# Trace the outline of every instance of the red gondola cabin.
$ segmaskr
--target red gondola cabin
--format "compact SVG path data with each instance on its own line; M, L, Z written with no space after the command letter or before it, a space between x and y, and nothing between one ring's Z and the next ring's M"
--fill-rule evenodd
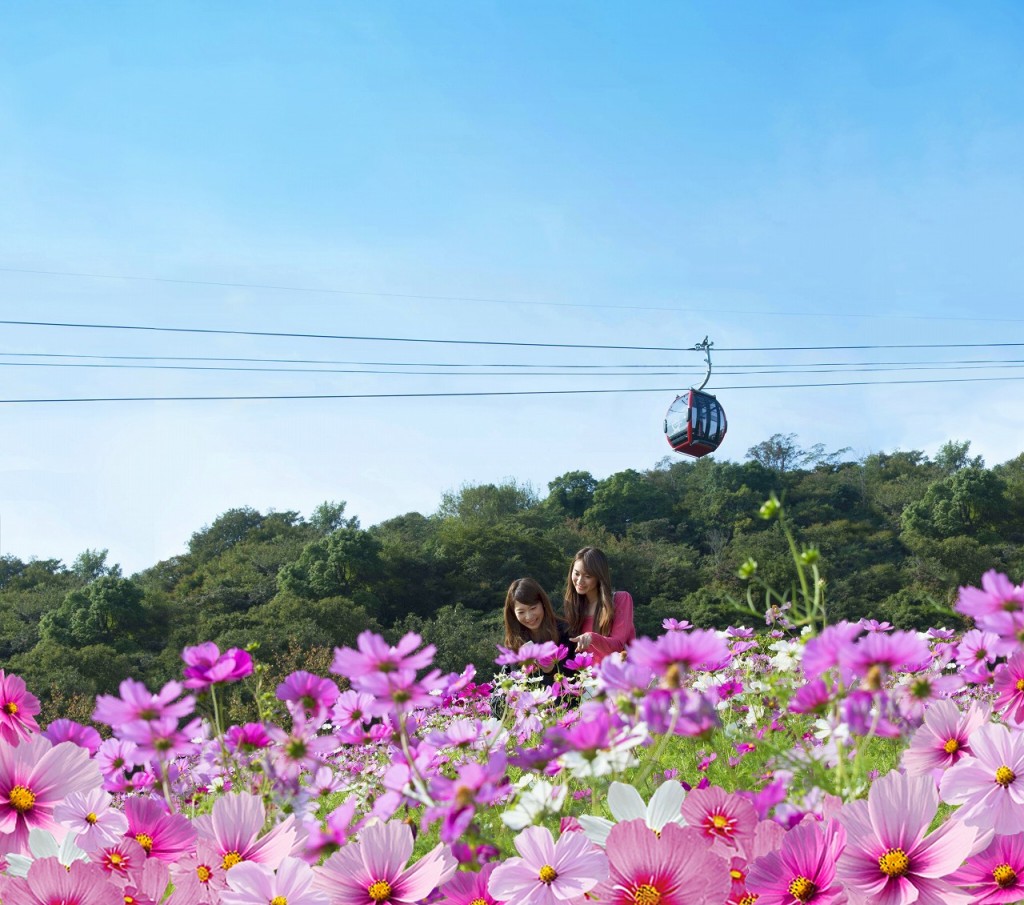
M677 452L694 457L700 457L716 450L725 437L727 426L725 412L714 396L696 389L690 389L674 401L667 412L665 422L665 434L670 445Z

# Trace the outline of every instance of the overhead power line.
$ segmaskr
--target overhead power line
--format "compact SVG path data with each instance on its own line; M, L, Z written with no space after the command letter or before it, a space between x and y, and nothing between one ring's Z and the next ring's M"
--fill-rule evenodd
M187 334L208 335L251 336L255 337L429 344L448 345L595 350L689 352L699 351L691 347L523 342L507 341L428 338L308 333L281 331L265 331L135 325L12 320L0 320L0 325ZM859 344L855 345L729 347L717 347L714 352L845 351L912 349L1024 348L1024 342L990 343Z
M883 314L832 311L818 312L748 310L726 309L720 306L700 307L669 305L634 305L587 302L578 303L471 296L389 292L322 287L176 278L63 270L0 267L0 272L19 274L180 285L343 296L404 299L426 301L443 301L509 305L523 305L562 308L655 311L682 313L703 313L787 317L895 320L1013 322L1023 322L1024 318L985 318L972 315L919 315L887 313Z
M445 392L318 394L214 395L91 397L19 398L0 399L0 404L98 403L109 402L154 402L316 400L448 398L574 395L655 393L678 393L678 387L665 388L630 388ZM881 386L923 384L940 384L1024 380L1024 376L917 379L878 381L831 382L810 384L780 384L725 386L712 388L716 392L742 390L765 390L820 388L855 386Z

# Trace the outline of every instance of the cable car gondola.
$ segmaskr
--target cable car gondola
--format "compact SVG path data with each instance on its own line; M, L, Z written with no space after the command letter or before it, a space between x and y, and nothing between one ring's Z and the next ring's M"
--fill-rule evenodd
M702 350L706 353L707 375L699 388L692 388L677 397L669 408L665 420L665 435L670 446L677 452L694 457L700 457L716 450L724 439L728 427L724 410L714 395L702 391L711 376L710 348L713 344L706 338L694 347L698 351Z

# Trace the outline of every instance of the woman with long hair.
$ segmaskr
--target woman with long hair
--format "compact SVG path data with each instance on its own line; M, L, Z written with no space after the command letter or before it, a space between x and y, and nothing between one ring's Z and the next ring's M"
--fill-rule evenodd
M576 643L578 652L591 651L596 665L610 653L625 650L627 644L636 637L633 619L633 599L627 591L613 591L607 557L603 551L595 547L586 547L577 552L568 576L564 598L564 613L569 626L570 640Z
M537 581L525 576L512 582L507 593L504 607L505 647L516 652L528 641L538 643L549 641L563 645L569 650L569 659L575 654L576 646L570 641L567 623L555 615L550 598Z

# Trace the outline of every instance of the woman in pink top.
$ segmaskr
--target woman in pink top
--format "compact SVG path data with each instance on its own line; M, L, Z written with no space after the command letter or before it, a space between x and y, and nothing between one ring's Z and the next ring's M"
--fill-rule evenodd
M629 592L612 590L609 567L606 555L596 547L585 547L576 554L568 577L564 598L564 610L572 641L576 643L578 652L591 651L596 665L612 652L623 651L636 636L633 620L633 601Z

